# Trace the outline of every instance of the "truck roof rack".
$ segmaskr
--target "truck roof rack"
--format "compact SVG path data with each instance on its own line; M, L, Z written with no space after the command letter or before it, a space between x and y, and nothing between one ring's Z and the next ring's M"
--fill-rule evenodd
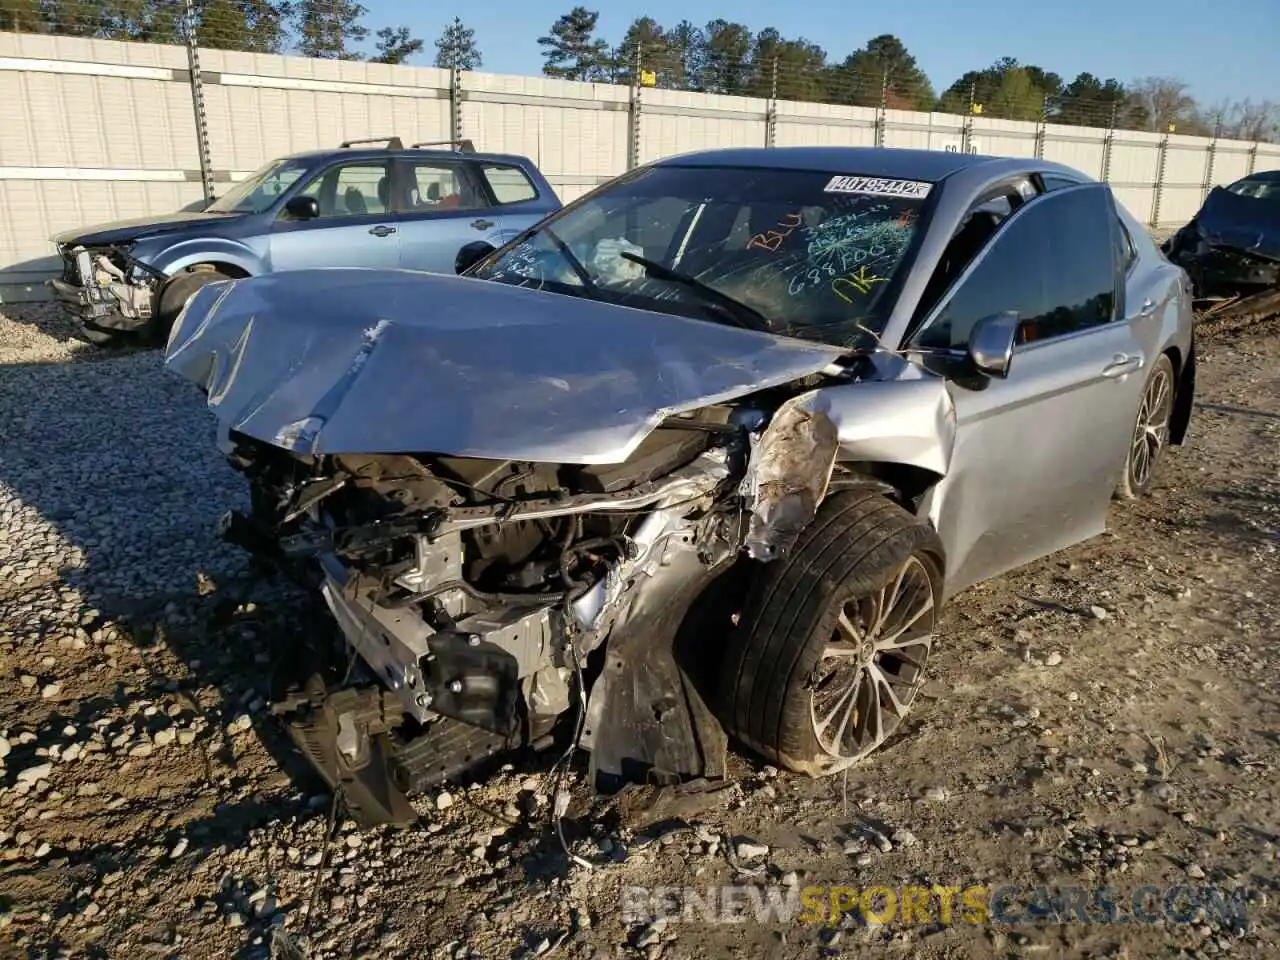
M475 149L473 141L469 139L428 141L411 144L411 149L414 149L433 146L447 146L456 147L459 152L474 153Z
M390 137L377 137L347 140L340 144L340 148L349 148L357 144L380 143L386 142L387 149L392 150L398 150L403 149L403 144L402 139L396 136Z

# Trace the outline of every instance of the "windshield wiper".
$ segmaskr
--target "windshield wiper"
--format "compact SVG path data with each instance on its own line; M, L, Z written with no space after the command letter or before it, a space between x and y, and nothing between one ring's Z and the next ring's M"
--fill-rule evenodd
M645 268L647 274L655 278L682 285L726 310L736 326L746 329L768 333L772 332L772 327L765 316L752 307L687 274L673 270L659 263L624 250L620 256Z
M598 296L598 288L585 267L573 252L571 248L548 226L541 229L553 243L582 283L587 292L594 296Z

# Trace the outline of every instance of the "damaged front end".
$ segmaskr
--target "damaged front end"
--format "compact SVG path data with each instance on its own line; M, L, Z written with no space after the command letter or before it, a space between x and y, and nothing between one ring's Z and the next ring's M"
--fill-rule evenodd
M130 243L99 246L85 246L73 242L59 245L59 253L63 262L62 276L47 281L55 296L90 329L106 333L132 332L146 327L152 319L158 289L166 278L164 274L132 256Z
M814 514L831 476L838 441L833 425L801 401L840 355L836 348L460 278L329 271L322 292L304 276L280 274L198 292L171 336L166 363L203 387L223 426L230 462L251 481L253 511L228 517L226 537L318 587L360 668L346 684L307 683L275 705L303 752L364 820L401 820L411 815L404 796L453 778L500 751L548 742L564 719L580 717L573 741L590 752L592 779L605 790L629 780L665 783L724 776L728 740L704 692L699 663L715 657L717 635L733 613L715 589L743 558L779 556ZM463 296L473 317L492 317L459 328L450 308ZM376 281L381 305L376 317L365 296ZM318 315L307 312L308 295L328 301ZM520 316L500 319L519 296Z
M1207 312L1215 316L1265 315L1280 309L1280 201L1251 194L1249 181L1244 181L1227 188L1219 187L1211 191L1200 211L1164 245L1163 250L1169 260L1187 271L1197 300L1213 302Z

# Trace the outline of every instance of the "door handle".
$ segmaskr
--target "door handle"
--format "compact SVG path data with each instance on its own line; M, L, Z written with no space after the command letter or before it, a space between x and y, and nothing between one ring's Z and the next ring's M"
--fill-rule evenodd
M1149 298L1144 300L1138 315L1140 317L1146 317L1151 315L1155 310L1156 306L1155 301Z
M473 221L472 221L470 225L477 230L487 230L491 228L495 225L494 222L486 219L478 219Z
M1102 369L1102 376L1110 378L1119 377L1140 367L1142 362L1141 357L1131 356L1124 354L1115 354L1112 361Z
M370 228L369 233L378 237L385 237L396 232L396 228L383 225L380 225Z

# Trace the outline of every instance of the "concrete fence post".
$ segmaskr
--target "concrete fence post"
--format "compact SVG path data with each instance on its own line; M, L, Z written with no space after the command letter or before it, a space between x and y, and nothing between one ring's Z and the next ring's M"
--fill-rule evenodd
M1107 129L1104 136L1100 175L1100 179L1105 182L1110 182L1113 146L1115 137L1117 113L1117 105L1113 102Z
M1222 124L1221 115L1218 115L1215 120L1213 136L1206 148L1206 160L1204 174L1202 182L1202 203L1213 187L1215 163L1218 139L1221 135Z
M887 107L888 85L888 69L882 73L882 82L879 102L876 116L874 134L874 146L884 148L886 141Z
M1156 177L1150 221L1149 225L1153 228L1159 227L1161 209L1164 191L1169 143L1169 135L1166 131L1158 146L1158 151Z
M778 59L774 56L771 66L771 83L770 94L766 110L765 147L776 147L776 137L778 106Z
M464 135L462 110L465 93L462 70L456 60L451 67L449 95L450 103L450 139L455 142L462 140Z
M640 163L642 124L641 116L642 112L642 45L637 42L631 80L628 125L627 170L635 169Z
M207 116L203 93L194 4L193 0L185 0L185 24L186 46L189 68L189 80L195 127L201 182L206 203L213 202L214 195L211 154L209 142Z

